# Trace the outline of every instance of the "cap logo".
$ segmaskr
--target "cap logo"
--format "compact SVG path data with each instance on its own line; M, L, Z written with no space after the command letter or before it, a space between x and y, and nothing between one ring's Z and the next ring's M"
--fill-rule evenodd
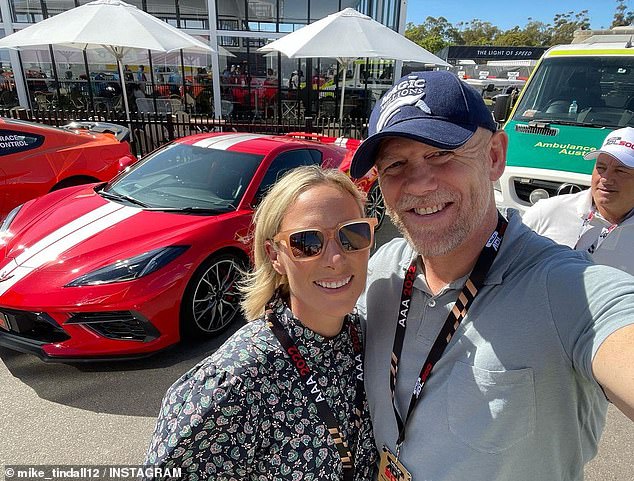
M380 132L397 113L405 106L414 106L429 115L431 111L428 105L424 102L425 92L425 80L416 76L410 76L397 84L381 99L380 108L380 113L376 127L376 132Z
M608 138L605 142L604 146L612 145L616 145L621 146L632 149L634 149L634 143L626 140L624 140L620 137L614 136L615 137Z

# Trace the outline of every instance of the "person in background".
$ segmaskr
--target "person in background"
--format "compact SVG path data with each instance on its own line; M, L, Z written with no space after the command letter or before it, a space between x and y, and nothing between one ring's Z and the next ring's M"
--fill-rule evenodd
M302 167L289 172L272 187L255 214L254 269L245 283L243 305L247 319L255 319L243 327L213 354L179 379L166 393L146 460L147 466L174 467L182 466L185 479L204 480L372 480L375 469L376 455L363 387L362 346L359 318L351 311L365 285L367 265L376 220L363 218L362 195L346 175L336 170L323 170L317 167Z
M523 222L539 234L550 238L556 242L590 254L595 262L612 266L634 275L634 128L627 127L610 132L605 139L601 148L588 153L583 157L587 160L595 160L590 189L573 194L561 195L539 201L524 213Z
M509 210L507 218L496 210L493 184L504 171L508 139L504 131L498 129L480 94L449 71L414 72L398 80L376 105L369 120L369 136L353 155L351 176L360 177L376 164L382 194L391 219L405 236L383 245L370 260L367 290L359 301L359 314L367 317L365 363L366 388L377 447L382 451L378 480L412 480L457 481L582 481L584 464L596 454L609 401L634 420L634 284L630 275L607 266L594 265L586 256L537 235L522 223L517 211Z

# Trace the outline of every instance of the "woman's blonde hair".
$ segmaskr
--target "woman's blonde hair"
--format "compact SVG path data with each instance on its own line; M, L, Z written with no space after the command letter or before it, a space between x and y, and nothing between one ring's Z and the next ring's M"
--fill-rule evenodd
M253 223L255 227L253 248L254 254L254 269L246 275L245 279L240 286L243 297L241 304L247 320L253 320L263 315L266 305L278 287L282 288L284 294L288 294L288 287L287 280L275 270L267 254L265 246L279 231L284 218L288 210L302 193L313 187L321 185L330 185L350 194L359 206L360 212L364 211L365 196L350 179L346 174L335 169L323 169L317 166L306 166L293 169L280 178L270 189L258 207L253 219Z

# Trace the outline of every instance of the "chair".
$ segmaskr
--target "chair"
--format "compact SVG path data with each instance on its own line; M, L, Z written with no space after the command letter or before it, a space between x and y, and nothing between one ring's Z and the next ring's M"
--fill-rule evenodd
M43 93L38 93L35 95L35 99L37 106L38 110L49 110L52 105L47 95Z
M304 110L302 103L295 100L282 100L282 118L286 120L299 120L303 118Z
M153 104L153 99L149 98L141 97L140 98L136 98L135 102L137 107L137 111L140 113L149 113L153 112L154 109Z
M223 118L227 118L231 116L233 112L234 107L233 102L232 102L228 100L221 100L221 115Z

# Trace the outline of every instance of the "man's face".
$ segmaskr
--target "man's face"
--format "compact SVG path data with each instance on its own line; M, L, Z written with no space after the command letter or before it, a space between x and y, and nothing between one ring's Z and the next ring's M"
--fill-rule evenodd
M634 168L629 168L610 155L602 153L598 157L592 174L591 189L593 199L599 213L609 221L613 223L619 223L628 212L634 208Z
M502 174L506 144L506 136L502 131L493 135L485 129L479 129L464 146L454 150L442 150L411 139L394 137L384 140L379 150L376 163L379 173L380 184L388 212L394 223L421 255L427 257L444 256L467 240L484 224L485 216L495 207L492 183Z

